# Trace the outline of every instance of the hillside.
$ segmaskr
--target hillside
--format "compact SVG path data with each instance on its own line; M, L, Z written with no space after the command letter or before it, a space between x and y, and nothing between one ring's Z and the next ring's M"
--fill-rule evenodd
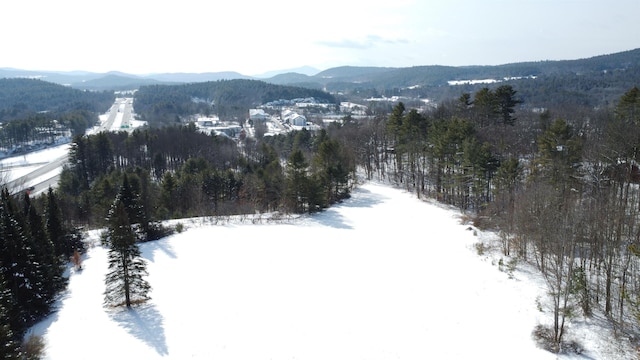
M10 110L40 112L61 112L75 110L103 111L109 107L113 101L114 97L112 93L94 92L87 92L54 83L36 79L18 78L0 78L0 110Z
M165 84L173 84L170 82L163 82L157 79L137 78L133 78L124 74L107 74L106 76L77 83L71 84L72 87L77 89L98 91L106 89L117 91L124 91L138 88L138 87L146 85Z
M473 93L487 84L456 86L449 85L450 81L491 79L512 85L519 92L525 103L532 108L560 104L587 106L600 106L609 104L633 86L640 84L640 48L612 54L605 54L589 58L557 61L535 61L489 66L458 66L428 65L398 68L343 66L324 70L312 76L290 72L259 79L274 84L325 90L334 93L341 93L349 100L361 100L377 95L428 98L436 102L456 98L464 92ZM131 89L150 84L190 83L253 78L236 72L156 74L138 75L115 73L100 74L83 72L62 72L30 71L4 68L0 70L0 78L23 77L37 78L82 89L113 90Z
M249 109L268 102L282 99L313 98L326 103L336 103L335 97L321 90L292 86L277 85L257 80L236 79L168 86L143 86L134 95L136 112L144 119L149 119L152 126L162 123L174 123L176 118L199 113L208 113L213 111L222 118L229 119L237 118L244 119Z
M576 317L567 336L585 347L582 356L567 354L557 356L537 348L530 334L536 325L552 320L545 308L546 296L541 280L523 264L510 271L488 255L478 256L473 245L482 241L489 249L493 234L474 231L460 221L459 213L415 198L400 190L369 183L356 190L352 199L314 216L272 223L268 217L211 222L205 219L181 220L187 230L158 241L140 244L147 263L152 290L150 303L128 310L102 307L107 254L94 235L81 272L71 272L70 287L60 300L59 311L32 329L34 334L42 334L47 344L47 359L121 358L224 359L390 359L436 358L441 359L627 359L631 352L595 321L586 322Z
M449 81L480 80L492 80L511 85L518 91L525 104L531 108L564 105L596 106L609 104L631 88L640 84L640 48L635 50L583 59L556 61L525 62L493 66L467 66L457 67L433 65L402 68L380 68L346 67L329 69L311 77L288 77L288 84L326 89L331 92L339 92L354 100L358 100L359 94L378 94L425 98L438 102L456 98L465 92L472 93L483 87L491 87L495 85L485 83L462 85L450 85ZM278 83L287 84L283 78L275 78Z

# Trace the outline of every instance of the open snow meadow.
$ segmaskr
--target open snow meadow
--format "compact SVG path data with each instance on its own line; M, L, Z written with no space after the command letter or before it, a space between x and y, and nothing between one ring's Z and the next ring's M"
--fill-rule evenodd
M132 309L103 307L104 278L107 268L107 250L100 245L96 231L88 241L93 245L84 256L83 271L71 272L69 287L60 299L57 311L31 330L46 340L46 359L422 359L557 359L556 355L537 348L530 334L536 325L550 321L550 313L538 310L537 299L545 299L545 287L534 271L523 265L511 273L497 265L498 253L479 255L474 246L480 241L489 245L495 237L462 223L460 213L385 185L366 183L354 191L352 198L324 212L279 223L240 221L213 222L209 219L181 219L186 230L163 239L139 245L148 264L152 301ZM571 326L572 336L585 345L584 355L562 355L558 358L625 359L612 343L607 331L579 325Z

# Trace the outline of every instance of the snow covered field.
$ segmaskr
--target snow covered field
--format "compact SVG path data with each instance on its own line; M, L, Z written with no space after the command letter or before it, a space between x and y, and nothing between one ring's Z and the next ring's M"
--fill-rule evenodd
M202 219L182 220L187 230L158 241L141 244L141 250L148 263L149 281L153 288L150 303L129 310L103 308L103 298L107 251L100 246L95 232L94 244L85 257L82 271L72 273L69 288L60 301L58 311L33 328L33 333L45 336L47 359L473 359L554 359L558 357L536 347L530 335L535 325L550 320L550 314L538 311L535 300L545 297L544 286L533 270L501 271L492 255L479 256L473 245L481 241L490 244L492 234L473 231L467 224L462 224L458 212L416 199L413 195L384 185L368 183L355 190L351 199L322 213L281 224L243 224L231 222L215 225ZM586 348L584 357L563 355L559 358L624 359L629 355L614 351L606 330L584 326L584 322L571 328L574 335Z

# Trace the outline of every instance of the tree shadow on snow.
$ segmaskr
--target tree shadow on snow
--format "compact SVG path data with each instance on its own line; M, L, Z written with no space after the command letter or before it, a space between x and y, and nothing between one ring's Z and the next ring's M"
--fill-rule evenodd
M170 237L161 239L152 241L145 242L142 247L141 245L142 256L149 261L154 262L154 255L156 251L160 251L166 254L169 258L174 259L178 258L170 243L168 240Z
M164 319L154 305L148 304L137 307L113 310L109 316L129 333L146 344L154 349L159 355L163 356L168 355L168 351L163 323Z
M381 203L387 198L383 195L377 194L365 189L357 189L352 192L351 197L314 216L315 220L322 225L340 229L354 229L346 220L345 216L343 216L340 210L342 208L365 208L372 207Z
M345 200L339 204L340 207L353 208L365 208L372 207L382 203L389 198L385 196L377 193L374 193L366 189L360 188L356 188L351 194L350 198Z
M337 210L331 208L315 215L314 216L314 221L318 223L323 226L332 227L338 229L353 229L353 227L345 221L345 217L341 215Z

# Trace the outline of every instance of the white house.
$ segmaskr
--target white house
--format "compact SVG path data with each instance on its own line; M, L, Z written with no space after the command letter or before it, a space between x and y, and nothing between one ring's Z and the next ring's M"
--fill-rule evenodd
M288 123L293 126L306 126L307 122L307 121L306 117L295 112L290 110L285 110L282 114L282 118L283 122Z
M296 114L291 118L289 119L289 123L294 126L306 126L307 122L307 120L305 116L297 114Z
M252 122L261 121L265 121L269 119L271 117L262 109L249 109L249 120L254 121Z

